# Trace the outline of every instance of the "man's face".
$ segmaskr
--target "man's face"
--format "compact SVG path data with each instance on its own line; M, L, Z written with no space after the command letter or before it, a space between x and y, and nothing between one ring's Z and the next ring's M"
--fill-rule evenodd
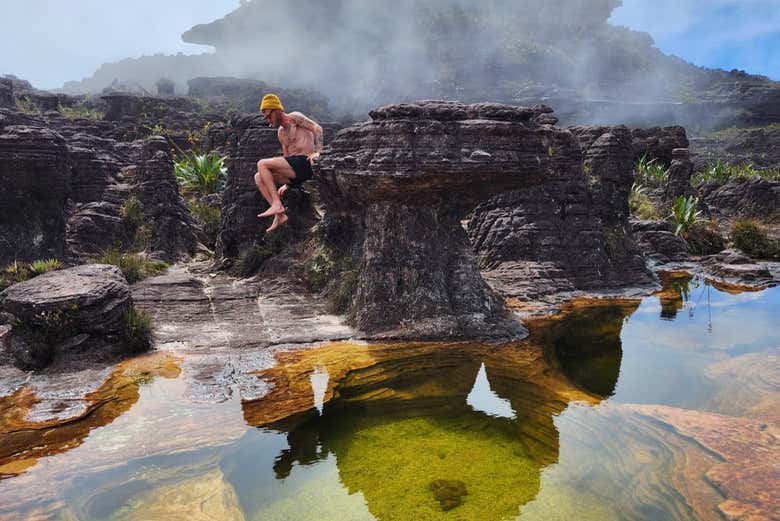
M271 126L275 127L279 127L279 111L275 109L268 109L261 111L266 120Z

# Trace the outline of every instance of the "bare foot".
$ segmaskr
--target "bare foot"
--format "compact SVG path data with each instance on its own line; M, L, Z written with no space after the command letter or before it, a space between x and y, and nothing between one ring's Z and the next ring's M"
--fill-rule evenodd
M274 220L271 226L265 230L268 234L274 231L279 227L285 224L289 220L285 213L281 213L274 216Z
M290 187L286 184L284 184L280 186L278 190L278 196L281 198L288 189Z
M263 212L259 214L258 213L258 217L262 218L284 213L286 211L284 207L280 204L277 206L273 206L273 205Z

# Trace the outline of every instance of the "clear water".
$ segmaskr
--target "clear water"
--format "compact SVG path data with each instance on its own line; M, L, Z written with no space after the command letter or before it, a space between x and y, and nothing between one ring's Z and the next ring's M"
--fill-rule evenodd
M533 325L531 339L519 345L325 346L291 360L286 373L291 389L250 403L195 404L187 399L186 373L176 377L157 377L139 388L137 402L109 424L93 428L84 439L39 458L23 472L0 481L0 519L163 519L334 520L517 519L530 520L717 519L716 505L725 499L701 474L686 474L681 462L694 456L704 462L715 459L691 440L633 411L630 404L654 404L760 419L778 408L778 365L780 289L733 295L697 280L677 279L662 294L638 301L582 306L560 320ZM267 373L271 382L280 371Z

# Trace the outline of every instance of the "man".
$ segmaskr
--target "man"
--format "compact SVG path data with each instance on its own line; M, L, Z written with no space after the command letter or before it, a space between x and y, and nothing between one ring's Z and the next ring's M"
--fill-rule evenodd
M260 106L261 112L270 125L278 128L278 138L282 146L283 156L260 160L257 164L258 170L254 178L258 189L270 206L267 210L257 216L262 218L273 216L273 222L266 232L272 232L288 221L285 209L281 202L281 197L290 185L299 186L312 177L312 165L320 155L323 145L323 131L320 125L298 112L286 113L277 95L268 94L263 97Z

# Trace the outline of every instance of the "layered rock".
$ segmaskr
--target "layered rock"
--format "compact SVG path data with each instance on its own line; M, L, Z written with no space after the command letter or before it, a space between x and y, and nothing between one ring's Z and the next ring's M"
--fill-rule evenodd
M0 78L0 108L6 107L9 108L14 107L15 103L15 99L13 93L13 83L10 79L6 78Z
M0 265L16 260L25 261L46 257L61 257L65 251L65 213L71 178L71 164L66 144L61 136L47 129L11 125L0 130L0 185L4 188L0 192Z
M386 331L401 327L419 336L509 335L516 326L504 323L504 306L482 278L461 221L474 206L504 190L538 184L559 176L568 162L567 147L577 145L569 133L534 120L549 117L551 110L546 107L525 108L494 104L467 105L453 102L420 102L383 107L370 113L372 120L340 131L320 163L320 193L327 210L322 228L324 244L335 252L342 265L350 266L350 284L341 284L341 292L350 295L344 309L353 324L367 331Z
M198 244L197 236L194 231L195 224L180 195L173 169L173 164L168 143L164 138L157 137L134 143L131 156L134 167L124 170L130 176L133 189L143 208L144 222L152 232L147 248L153 256L169 262L194 253Z
M668 172L668 177L664 189L662 198L667 204L672 202L676 198L680 196L687 197L695 195L695 191L691 184L691 179L694 169L694 164L687 148L677 148L673 150L672 160Z
M499 195L478 207L468 225L469 235L487 279L505 296L525 300L548 294L575 290L612 288L648 283L653 280L632 238L628 221L628 196L632 182L633 153L630 132L624 127L615 127L593 139L579 139L574 133L560 132L542 162L549 162L548 174L541 185L512 191ZM594 129L570 129L580 130L592 137ZM582 151L579 142L590 142L590 146Z
M780 168L780 128L776 124L762 128L738 129L732 128L716 133L692 138L690 146L697 170L703 170L720 160L725 163L737 165L744 164L751 164L758 168Z
M258 214L267 209L268 205L255 185L254 176L257 172L257 164L260 159L280 156L282 152L276 129L271 128L261 115L239 116L232 121L226 150L229 156L226 164L228 172L226 184L222 199L222 216L216 251L218 256L229 261L237 259L251 249L255 249L261 256L270 257L279 244L271 244L272 238L266 235L265 230L270 223L258 218ZM288 244L304 237L318 218L308 193L293 188L286 193L283 201L289 217L288 224L273 237Z
M772 218L777 216L780 211L780 180L771 180L760 178L739 178L730 181L721 187L713 183L706 183L698 188L703 202L715 213L728 216L745 216L763 218Z
M50 272L12 286L0 293L0 308L16 317L21 323L14 328L10 341L11 351L19 365L28 368L40 368L48 363L57 350L66 351L95 348L103 345L121 342L124 314L132 308L132 297L129 286L118 267L103 265L83 265L63 270Z

